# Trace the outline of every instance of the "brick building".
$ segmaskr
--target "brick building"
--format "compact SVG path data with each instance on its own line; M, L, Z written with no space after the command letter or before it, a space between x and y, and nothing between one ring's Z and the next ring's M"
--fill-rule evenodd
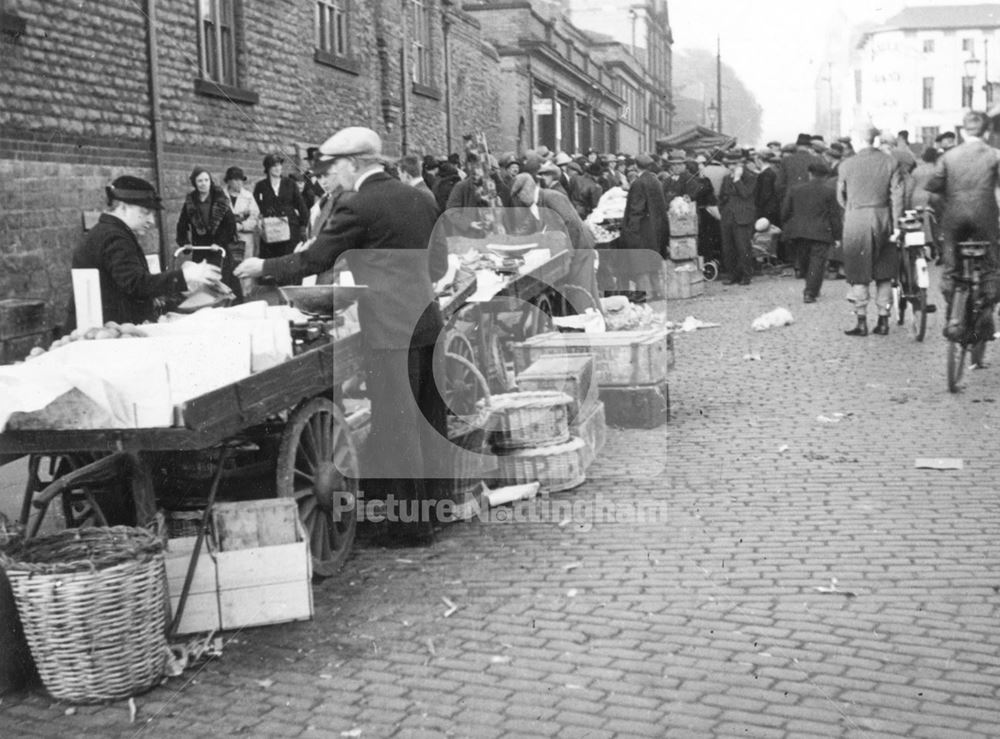
M116 0L86 4L73 0L0 0L0 168L0 297L33 297L48 302L50 326L62 320L69 286L69 255L84 233L84 215L104 208L104 186L120 173L135 173L157 183L166 203L160 230L146 240L147 252L171 251L174 229L193 165L205 165L219 181L227 166L241 165L253 181L263 176L262 158L269 151L283 151L293 167L304 167L305 151L344 125L367 125L382 134L388 155L458 151L464 133L475 131L499 140L500 60L493 46L484 41L477 21L450 0L269 0Z

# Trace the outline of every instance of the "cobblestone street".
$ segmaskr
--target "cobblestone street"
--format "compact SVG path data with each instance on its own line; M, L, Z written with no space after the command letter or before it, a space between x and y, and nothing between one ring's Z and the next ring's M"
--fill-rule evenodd
M668 426L649 431L613 430L584 487L554 495L532 522L472 521L442 528L434 548L388 550L361 544L340 575L314 587L315 620L226 634L223 656L138 698L134 724L126 701L68 711L39 690L5 697L0 704L0 734L5 736L272 737L700 737L1000 737L1000 459L995 448L1000 419L1000 365L966 375L967 390L954 396L946 388L942 313L933 315L923 344L893 323L889 337L847 338L841 330L852 325L842 282L826 282L819 303L802 305L800 281L787 277L758 277L749 288L709 283L704 297L669 304L672 321L690 315L723 325L675 336L677 362L670 379L673 417ZM780 304L792 310L795 325L757 333L750 330L751 319ZM917 469L921 457L960 458L962 470Z

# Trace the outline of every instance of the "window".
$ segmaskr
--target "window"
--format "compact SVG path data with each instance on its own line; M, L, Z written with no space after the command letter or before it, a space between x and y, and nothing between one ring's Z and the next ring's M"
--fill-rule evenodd
M930 127L921 127L921 140L924 147L930 147L934 146L935 140L939 133L939 127L935 126Z
M974 43L973 39L969 38L963 38L962 41L962 52L974 52Z
M962 85L961 108L971 108L973 104L973 89L974 77L964 76L962 78Z
M923 109L933 109L934 77L924 77L922 83L922 105Z
M934 48L935 44L933 39L928 39L923 41L923 53L933 53L935 49Z
M205 79L216 83L235 87L237 83L236 65L235 20L234 0L199 0L198 9L199 19L199 49L201 76Z
M412 14L412 57L411 61L412 69L412 79L414 83L427 86L433 86L431 58L431 43L432 13L431 0L411 0Z
M349 56L349 22L348 0L317 0L316 9L316 48L334 55L342 57Z

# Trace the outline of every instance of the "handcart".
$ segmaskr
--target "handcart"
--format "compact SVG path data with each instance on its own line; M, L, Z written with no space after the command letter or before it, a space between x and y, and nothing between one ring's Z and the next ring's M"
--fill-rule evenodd
M0 433L0 457L6 462L29 454L29 473L20 518L28 536L36 535L52 503L58 498L67 527L149 522L159 508L195 503L207 511L221 486L238 490L241 497L294 497L311 551L315 575L331 576L350 553L357 522L354 502L358 484L358 455L342 400L341 386L363 370L360 332L332 340L326 331L309 331L299 353L282 363L186 401L178 407L179 422L172 427L70 430L15 428Z

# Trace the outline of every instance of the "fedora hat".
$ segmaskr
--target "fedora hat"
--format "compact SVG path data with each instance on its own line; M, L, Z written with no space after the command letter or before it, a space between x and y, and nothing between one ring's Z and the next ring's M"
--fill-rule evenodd
M812 143L812 136L807 133L799 133L796 140L796 146L800 146L811 147Z

